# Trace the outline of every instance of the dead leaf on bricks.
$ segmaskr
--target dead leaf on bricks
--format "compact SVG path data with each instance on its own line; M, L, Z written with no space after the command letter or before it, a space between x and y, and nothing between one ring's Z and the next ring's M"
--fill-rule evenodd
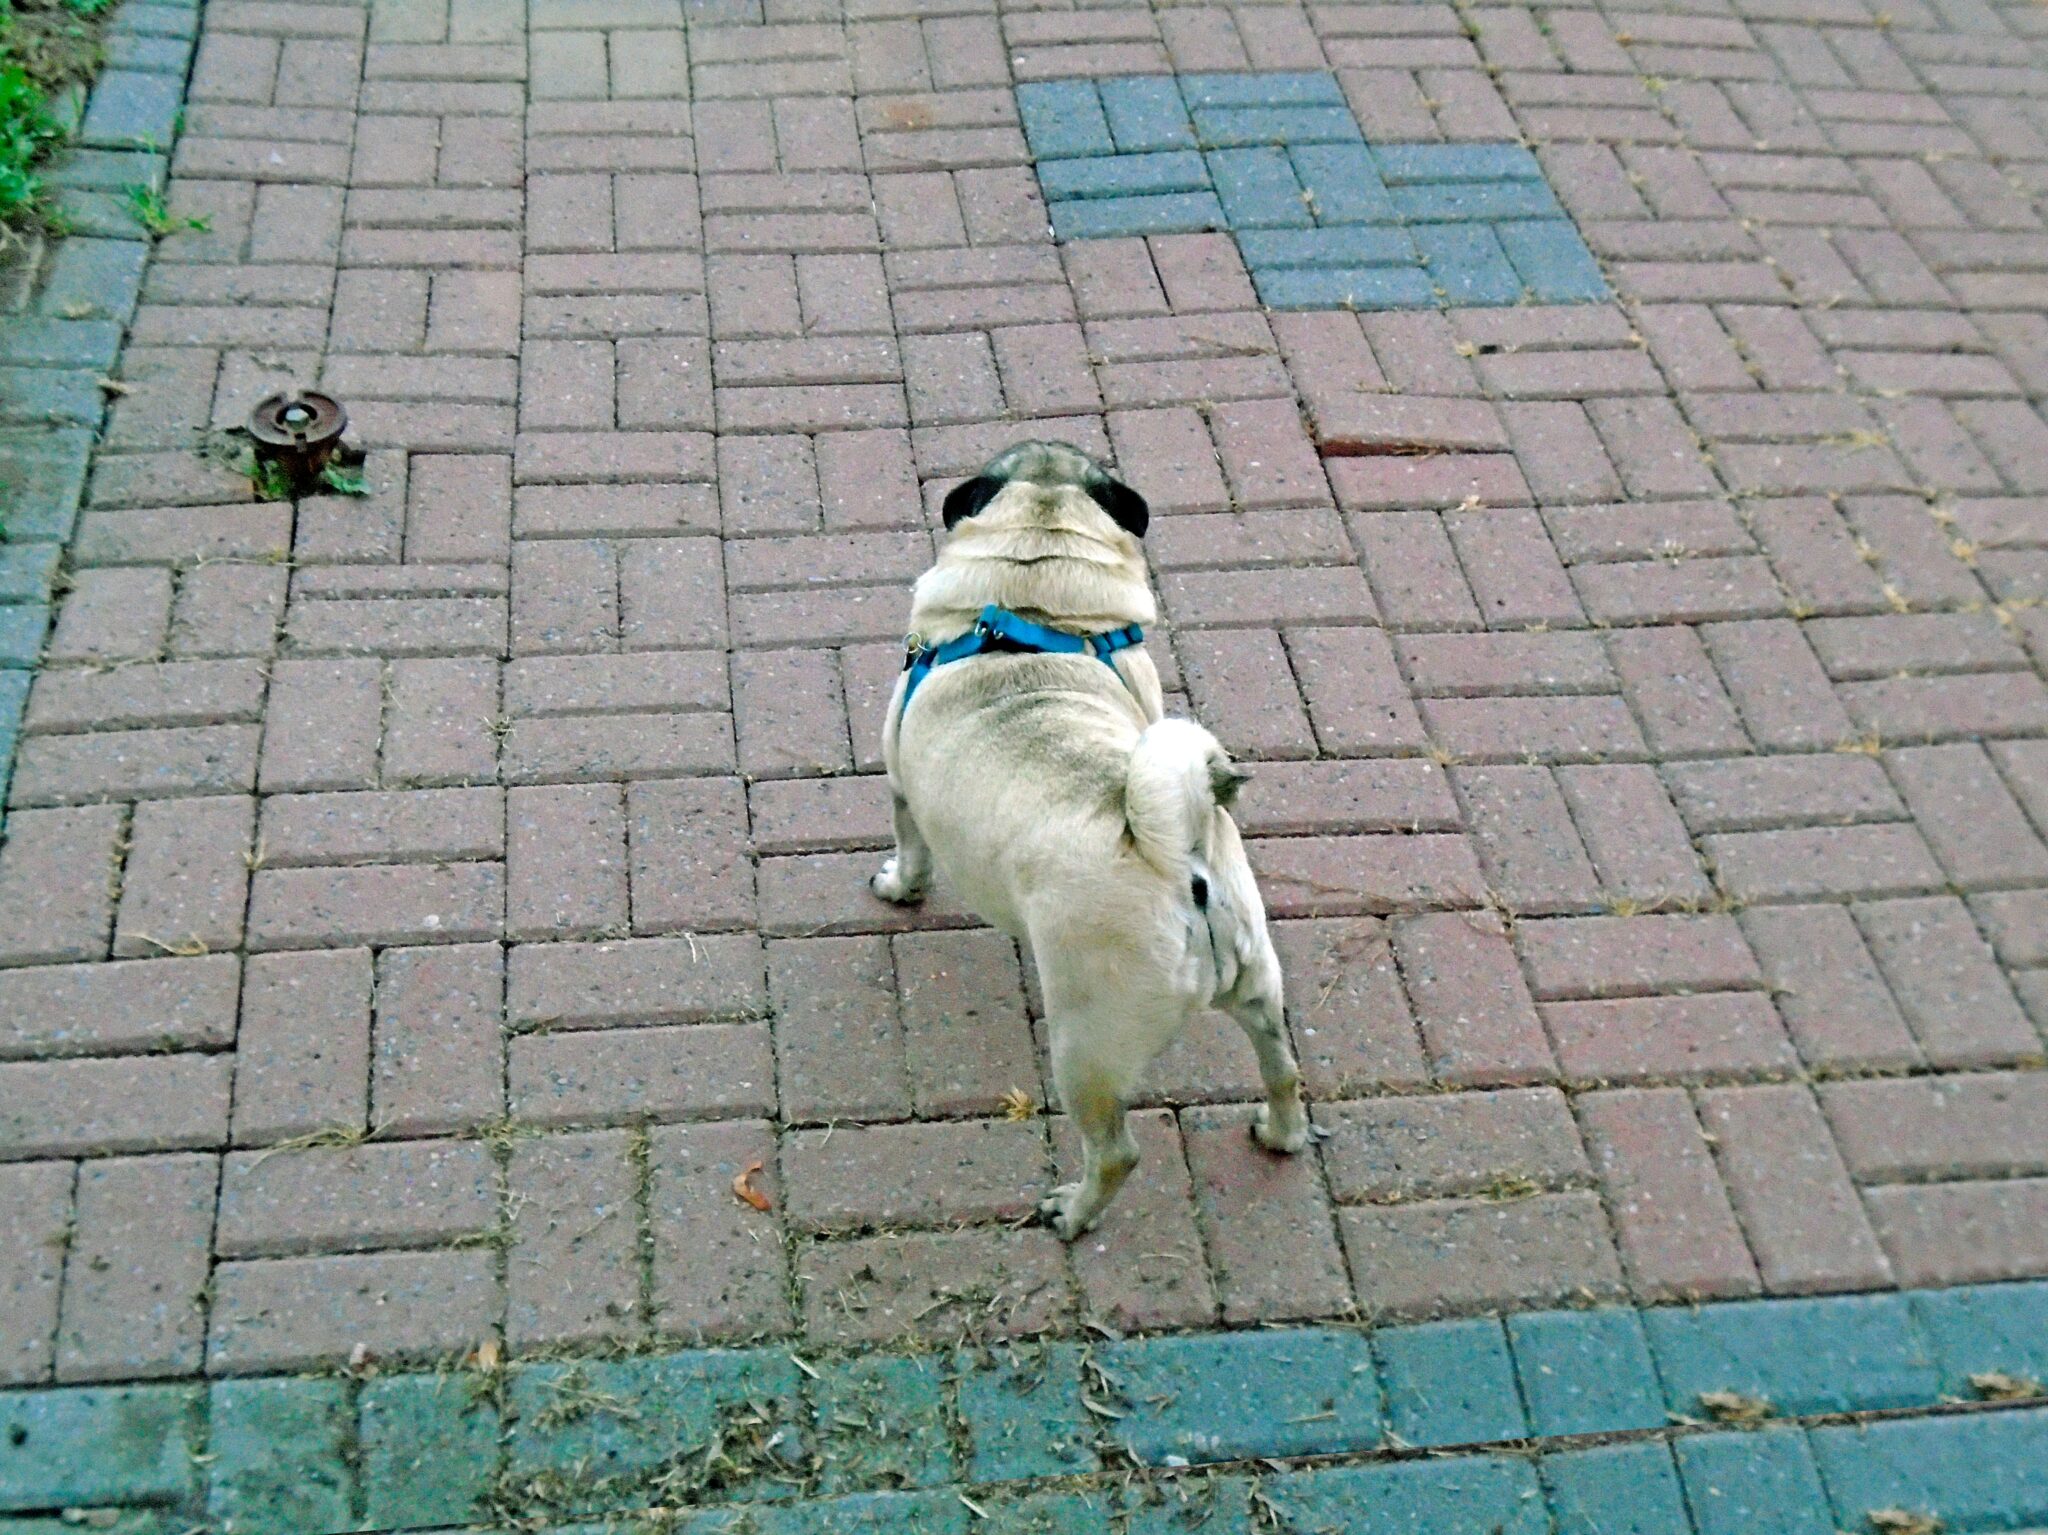
M1944 1528L1940 1519L1922 1513L1900 1509L1869 1510L1866 1517L1873 1530L1883 1535L1940 1535Z
M2021 1401L2037 1399L2044 1394L2040 1384L2031 1380L1996 1371L1971 1374L1969 1383L1982 1399L1989 1401Z
M732 1181L732 1190L735 1197L758 1211L766 1212L774 1207L768 1194L753 1185L752 1180L754 1175L762 1171L765 1165L762 1160L756 1159L748 1164Z
M1772 1408L1767 1401L1728 1391L1712 1391L1700 1393L1700 1404L1715 1422L1746 1427L1758 1425L1772 1416Z
M1037 1111L1037 1105L1029 1093L1020 1088L1013 1087L1003 1094L1000 1101L1004 1110L1006 1120L1010 1122L1024 1122L1033 1118Z
M932 127L936 117L931 106L924 102L912 100L898 100L885 103L882 107L882 115L891 127L905 130Z

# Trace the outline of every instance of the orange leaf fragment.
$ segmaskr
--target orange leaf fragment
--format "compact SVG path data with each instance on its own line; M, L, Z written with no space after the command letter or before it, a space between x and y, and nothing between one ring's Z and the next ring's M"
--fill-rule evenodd
M752 1177L763 1170L765 1163L758 1158L748 1164L732 1181L732 1191L737 1198L759 1211L770 1211L773 1203L767 1193L753 1186Z

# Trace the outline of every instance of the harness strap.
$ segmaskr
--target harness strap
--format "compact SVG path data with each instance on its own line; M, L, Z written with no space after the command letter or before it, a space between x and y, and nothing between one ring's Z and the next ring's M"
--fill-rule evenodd
M1101 634L1075 635L1032 622L997 605L985 606L970 631L941 645L919 644L914 636L907 648L905 667L907 674L902 707L905 711L921 682L938 666L988 653L1090 654L1109 666L1114 652L1143 642L1143 628L1135 623Z

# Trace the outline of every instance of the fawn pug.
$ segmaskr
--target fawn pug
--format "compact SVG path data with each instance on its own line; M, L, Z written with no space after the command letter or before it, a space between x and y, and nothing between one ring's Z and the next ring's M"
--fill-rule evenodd
M1139 1159L1124 1114L1146 1068L1200 1007L1222 1007L1251 1037L1267 1097L1251 1127L1259 1143L1276 1152L1298 1152L1310 1135L1283 1015L1282 980L1259 892L1228 809L1245 777L1210 733L1192 721L1166 718L1158 673L1139 641L1155 613L1140 542L1150 516L1144 499L1075 447L1029 441L1010 448L944 498L945 549L914 586L908 659L888 707L883 736L897 847L870 883L883 900L913 904L925 894L936 862L969 909L1030 948L1042 982L1053 1076L1063 1106L1079 1125L1085 1152L1081 1181L1052 1189L1039 1208L1062 1237L1073 1239L1098 1219Z

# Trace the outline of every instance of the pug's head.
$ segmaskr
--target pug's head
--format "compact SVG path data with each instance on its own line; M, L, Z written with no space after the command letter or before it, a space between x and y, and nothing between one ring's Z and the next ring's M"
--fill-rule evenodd
M1025 441L1006 449L974 476L947 493L942 508L945 529L952 531L961 521L981 515L1012 484L1026 484L1048 492L1078 491L1094 502L1117 526L1135 538L1143 538L1149 523L1149 507L1142 496L1115 478L1083 450L1064 442Z

